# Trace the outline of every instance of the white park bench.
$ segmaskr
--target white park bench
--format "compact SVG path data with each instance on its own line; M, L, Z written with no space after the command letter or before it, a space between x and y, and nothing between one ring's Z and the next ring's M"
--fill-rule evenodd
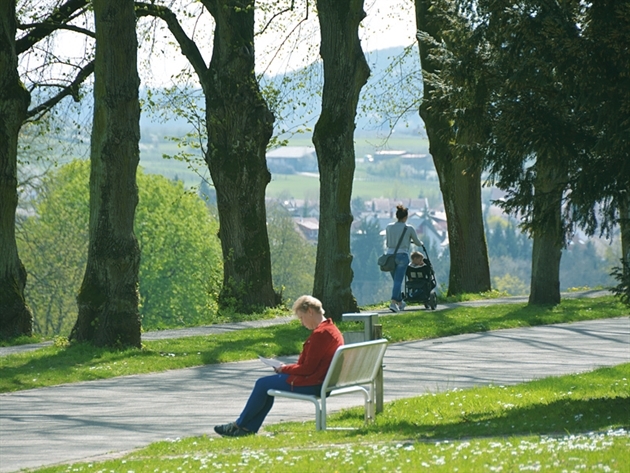
M308 401L315 404L316 430L326 430L326 401L327 397L357 392L362 392L364 396L365 412L365 422L373 421L375 414L375 381L380 369L387 346L387 339L381 339L366 342L344 345L338 348L333 358L324 381L319 395L309 395L272 389L268 390L268 395Z

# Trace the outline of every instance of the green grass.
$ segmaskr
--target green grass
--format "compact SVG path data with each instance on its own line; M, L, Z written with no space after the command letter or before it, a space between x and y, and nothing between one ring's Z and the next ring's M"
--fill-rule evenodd
M429 198L432 206L439 206L441 195L438 182L415 179L396 179L371 175L366 172L368 165L360 164L356 167L353 185L353 197L368 199L379 197L385 197L396 199L416 198L420 196ZM201 159L196 172L186 163L175 159L163 159L164 154L174 156L182 150L175 143L164 139L165 132L149 128L146 132L149 138L142 142L140 164L146 172L160 174L172 179L176 177L184 182L186 186L198 186L201 179L199 173L208 178L208 171ZM319 200L319 178L298 175L273 174L272 181L268 184L266 195L273 198L290 197L297 199ZM423 153L428 154L428 141L417 136L401 134L389 138L386 148ZM367 154L373 154L375 150L385 146L382 139L370 136L360 136L355 138L355 153L358 160ZM300 136L291 138L289 146L313 146L310 136ZM155 141L149 140L151 134L155 135Z
M222 334L145 342L142 349L110 351L85 344L66 345L59 343L30 352L0 357L0 393L75 382L111 378L117 376L157 372L201 365L252 359L259 355L270 357L298 354L309 332L295 320L288 324L263 328L249 329ZM484 307L460 307L439 311L409 311L393 316L379 317L384 336L393 342L431 338L499 329L598 319L628 315L628 309L613 296L593 299L566 299L558 306L530 307L524 304L509 304ZM337 324L342 331L362 331L363 327L351 322Z
M630 363L587 373L544 379L513 386L493 386L426 394L385 404L383 412L367 428L362 424L362 408L349 409L329 416L329 425L353 427L358 430L315 432L313 422L267 425L259 435L234 439L203 436L155 443L114 460L58 466L36 470L40 472L151 472L208 471L235 472L270 471L283 473L336 472L500 472L534 471L557 472L582 471L627 472L630 461L630 431L629 393Z
M22 335L17 337L7 339L5 338L0 339L0 347L4 347L15 346L39 343L43 341L43 338L38 334L34 334L31 336Z
M431 207L438 207L441 202L441 196L438 182L415 179L408 179L374 176L357 170L353 184L352 193L352 198L360 197L365 200L382 197L393 199L403 199L423 197L428 197ZM266 196L276 198L285 198L304 199L314 202L319 200L319 178L315 176L292 174L273 174L271 182L267 185Z

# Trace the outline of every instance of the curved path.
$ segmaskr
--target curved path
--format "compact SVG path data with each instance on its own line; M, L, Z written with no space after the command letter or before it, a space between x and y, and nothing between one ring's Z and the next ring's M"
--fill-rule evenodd
M219 324L205 326L147 332L142 334L143 341L177 338L225 333L240 329L261 327L284 324L292 320L291 316L264 319L246 322ZM527 303L528 296L515 296L511 297L492 299L484 299L475 301L441 304L436 307L436 311L459 306L472 306L476 307L510 303ZM6 347L0 347L0 356L36 350L43 347L51 345L52 341ZM600 297L612 294L607 290L589 290L577 292L562 293L562 299L573 298L591 298ZM394 315L389 309L376 310L380 316ZM423 306L417 306L409 305L405 311L425 310Z
M258 360L205 366L156 374L132 376L4 394L0 394L0 472L10 472L52 464L103 458L146 445L154 441L205 434L214 435L212 427L216 424L234 420L240 412L256 378L270 373ZM490 384L514 384L543 377L580 372L630 362L630 318L626 317L575 323L495 331L389 345L384 362L384 401L389 401L425 393ZM270 413L267 424L286 420L313 420L313 406L309 403L280 399ZM330 398L329 407L333 410L362 404L362 396Z

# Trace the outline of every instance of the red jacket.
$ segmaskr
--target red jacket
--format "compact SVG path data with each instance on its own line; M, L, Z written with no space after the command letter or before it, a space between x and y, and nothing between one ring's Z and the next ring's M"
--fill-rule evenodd
M297 363L284 366L280 372L289 374L287 382L293 386L310 386L322 384L335 352L338 348L344 344L342 335L331 319L327 319L318 325L305 342Z

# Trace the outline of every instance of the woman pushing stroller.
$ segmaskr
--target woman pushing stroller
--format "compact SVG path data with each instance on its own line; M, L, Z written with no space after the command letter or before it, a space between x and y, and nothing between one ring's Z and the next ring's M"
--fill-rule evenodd
M389 308L392 312L398 312L404 309L406 304L403 300L402 288L402 284L410 261L409 256L410 244L413 243L418 246L424 245L419 239L413 226L407 224L408 214L408 208L398 204L396 214L397 221L389 224L386 228L386 238L387 254L395 254L396 268L390 272L393 280L393 287L391 301Z

